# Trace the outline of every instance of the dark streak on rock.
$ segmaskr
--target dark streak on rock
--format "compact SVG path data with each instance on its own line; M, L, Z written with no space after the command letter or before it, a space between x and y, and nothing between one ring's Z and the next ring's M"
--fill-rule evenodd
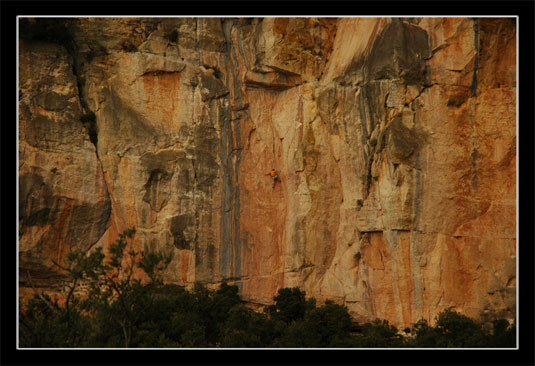
M176 248L181 249L191 249L190 243L185 238L184 232L188 227L193 225L195 222L194 218L188 215L177 215L171 219L170 228L171 233L173 238L173 244Z
M476 148L474 147L472 151L470 156L471 158L471 186L473 190L476 190L477 186L477 164L478 152Z
M471 92L471 96L474 97L476 96L477 88L477 71L479 64L478 66L479 48L479 28L478 19L474 19L474 26L473 24L474 30L474 45L476 53L475 54L474 59L473 76L472 83L470 88Z
M169 197L168 187L164 188L163 186L167 186L169 184L170 176L167 172L159 169L152 170L149 178L144 186L145 192L143 199L146 202L150 204L151 208L155 211L160 211L165 205Z
M365 74L368 81L375 80L388 80L401 78L408 84L422 84L426 77L426 66L425 61L431 54L429 47L429 38L427 32L418 26L395 20L386 27L378 37L364 66Z
M147 71L143 73L140 77L155 76L159 76L169 74L180 74L182 70L176 70L172 71L164 70L150 70L152 71Z
M221 128L221 150L220 154L223 167L223 180L221 238L220 261L220 275L224 279L241 277L240 213L239 168L241 157L240 119L239 110L243 110L243 104L240 97L240 82L236 72L237 66L234 61L237 57L231 34L234 25L231 19L223 21L223 30L226 41L225 59L227 70L226 86L232 84L235 101L231 100L231 95L226 96L229 105L235 107L233 111L238 112L234 118L230 107L225 111Z

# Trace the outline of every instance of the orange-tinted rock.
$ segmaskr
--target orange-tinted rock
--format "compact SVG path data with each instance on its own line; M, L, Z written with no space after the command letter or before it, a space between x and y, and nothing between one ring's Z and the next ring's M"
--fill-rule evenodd
M358 321L386 318L399 327L409 325L423 317L429 320L449 305L474 318L515 317L516 305L516 28L512 19L432 18L365 18L317 19L299 18L235 19L227 18L77 19L73 34L78 46L73 62L59 46L21 43L20 169L21 181L21 266L37 272L51 269L49 258L60 261L72 245L72 233L84 238L82 247L109 246L126 227L136 226L135 246L139 249L158 249L174 255L164 280L190 286L197 280L213 287L223 280L238 284L243 298L257 305L270 303L278 288L300 286L310 296L345 303ZM95 112L98 142L95 147L79 119L83 109ZM50 172L52 165L63 168L63 179ZM281 178L274 184L268 173L274 167ZM76 63L77 76L72 74L72 62ZM45 78L51 72L58 76L54 80ZM53 62L57 52L64 56Z
M19 116L19 245L20 262L19 271L23 283L29 285L27 274L31 275L36 286L61 286L61 274L56 263L63 266L66 253L74 249L89 250L108 228L111 208L109 195L103 176L102 165L90 140L87 128L81 120L83 114L78 97L78 91L76 79L72 72L72 60L64 49L54 44L23 42L20 48L20 74L21 86Z

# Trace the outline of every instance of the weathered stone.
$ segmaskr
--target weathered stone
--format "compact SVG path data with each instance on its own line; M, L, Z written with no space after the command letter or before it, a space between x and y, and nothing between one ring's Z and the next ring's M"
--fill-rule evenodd
M368 81L375 80L388 79L392 80L401 79L407 85L425 83L426 77L426 65L425 61L430 55L428 33L420 27L403 22L398 19L393 19L380 34L370 50L370 54L366 59L364 66L365 79Z
M164 281L191 286L196 280L215 287L222 279L237 284L244 299L257 305L270 303L278 288L298 285L310 296L345 303L357 321L385 318L397 326L408 326L423 317L431 321L438 312L452 305L465 314L488 321L497 316L514 319L516 308L516 41L514 19L432 18L343 18L339 19L293 18L163 18L80 18L72 25L76 47L71 57L59 46L34 42L21 42L20 165L20 229L21 276L28 268L44 287L62 282L49 259L60 262L70 248L108 247L126 227L136 226L135 247L163 251L173 256ZM93 145L80 118L93 110L98 144ZM281 179L275 182L267 175L273 167Z
M81 121L81 109L76 78L72 72L72 60L66 50L58 45L30 42L21 42L20 57L21 93L19 123L20 138L19 145L19 234L20 270L22 275L27 276L26 270L30 271L34 283L40 286L55 285L62 276L61 269L53 263L64 264L66 252L76 249L87 251L99 241L109 225L111 206L110 199L103 175L101 163Z

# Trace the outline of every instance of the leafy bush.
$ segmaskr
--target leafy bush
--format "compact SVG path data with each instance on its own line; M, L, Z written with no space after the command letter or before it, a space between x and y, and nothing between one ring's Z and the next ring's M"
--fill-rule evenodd
M398 329L386 320L377 319L373 322L364 324L363 329L363 335L356 338L356 346L362 348L379 348L386 347L391 348L403 346L403 340L398 333Z
M228 311L228 316L222 328L221 346L229 348L260 347L266 347L272 340L274 333L273 324L270 322L265 314L257 313L247 308L242 304L237 304Z
M434 327L430 326L426 320L422 319L413 325L413 330L416 336L412 341L407 342L407 346L425 348L429 347L438 348L464 348L515 347L516 343L516 329L514 325L509 326L508 320L502 319L494 320L494 327L492 333L485 331L481 324L449 308L440 313L436 317L436 322Z
M321 347L321 336L314 327L311 327L311 322L307 322L300 320L302 321L296 321L284 328L281 336L276 338L273 343L273 347L296 348L316 348Z
M66 347L83 347L85 344L86 333L89 323L89 319L77 311L68 311L60 306L46 294L38 295L36 294L34 298L30 300L22 317L20 317L19 336L19 342L21 347L56 347L60 344Z
M507 348L512 348L516 347L516 323L511 324L505 319L497 319L493 321L493 328L492 335L489 340L488 347Z
M351 322L351 318L345 306L339 305L331 301L327 301L324 305L318 308L308 307L303 320L299 320L295 321L286 328L280 338L275 339L274 343L274 347L301 348L343 347L353 347L354 341L350 334Z
M279 290L277 295L273 297L275 304L267 307L266 311L272 319L281 321L288 324L289 322L300 320L304 318L306 310L315 307L315 299L309 299L308 302L305 298L306 293L302 291L297 287L292 288L283 288Z
M309 329L320 336L320 347L339 347L350 344L350 340L351 318L346 307L327 300L323 306L311 310L307 312L305 319Z
M437 347L485 347L487 342L485 333L482 328L481 324L477 323L468 317L457 312L449 308L437 315L437 321L435 327L441 336Z

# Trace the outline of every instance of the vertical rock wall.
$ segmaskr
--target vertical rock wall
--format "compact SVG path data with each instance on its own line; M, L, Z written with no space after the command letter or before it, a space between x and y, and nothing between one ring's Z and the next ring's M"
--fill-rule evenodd
M428 18L327 18L203 19L189 18L141 19L79 18L70 27L75 45L69 53L59 45L26 40L20 43L19 196L21 270L47 286L58 273L51 260L61 262L69 249L108 246L125 227L137 227L136 244L140 249L160 249L174 255L165 280L189 286L198 280L210 286L226 280L238 284L244 300L261 305L269 303L279 287L299 286L320 301L328 298L345 303L357 321L385 318L399 326L427 318L450 306L475 318L514 317L516 306L516 27L514 19ZM94 135L83 120L90 112L95 114ZM274 167L282 180L274 185L267 174Z

